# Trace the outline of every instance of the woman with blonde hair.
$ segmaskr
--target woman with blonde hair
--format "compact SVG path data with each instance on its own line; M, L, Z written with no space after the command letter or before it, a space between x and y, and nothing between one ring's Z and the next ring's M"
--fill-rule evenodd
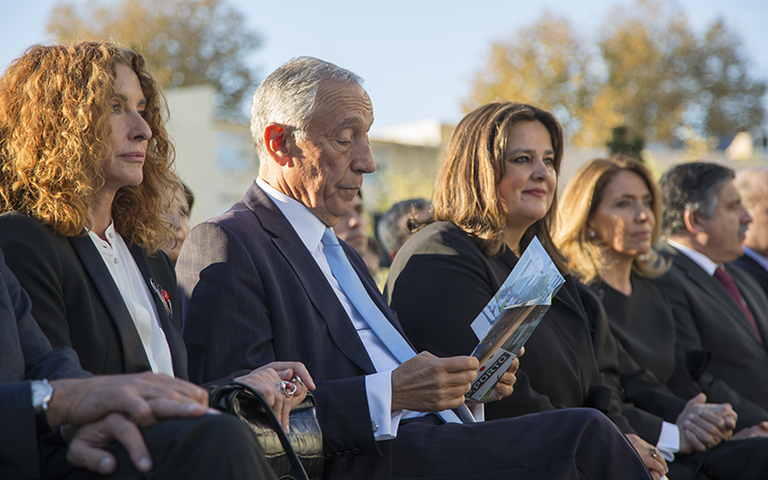
M599 301L567 274L566 262L549 237L557 211L556 193L557 179L563 155L563 135L561 127L553 115L533 106L504 101L497 101L480 107L467 115L456 128L446 149L433 200L434 216L422 229L415 233L398 253L390 270L385 292L407 335L419 350L427 350L439 356L468 355L479 342L469 326L500 287L515 265L521 253L536 235L566 279L545 316L526 344L514 391L508 398L485 405L486 418L509 417L563 407L593 407L605 412L628 437L656 480L666 473L666 464L634 431L599 374L586 317L599 309Z
M731 438L730 429L736 428L735 438L749 437L760 430L760 422L768 419L764 411L706 372L706 352L698 358L688 358L676 344L675 326L671 308L653 279L666 269L653 248L658 239L662 208L660 192L649 170L641 162L622 156L613 156L588 162L575 173L564 190L556 242L567 257L571 272L601 296L607 315L606 321L617 345L621 384L628 400L643 409L657 414L677 430L666 427L667 432L678 431L680 452L690 454L693 448L701 453L688 456L680 455L671 466L671 478L693 478L698 473L710 472L708 478L764 478L764 466L758 468L755 451L766 448L766 444L726 442L712 449L697 441L695 428L678 415L684 403L698 404L699 416L709 416L716 425L720 416L730 427L717 434L723 439ZM602 328L593 322L593 331ZM730 424L735 417L734 409L739 422Z

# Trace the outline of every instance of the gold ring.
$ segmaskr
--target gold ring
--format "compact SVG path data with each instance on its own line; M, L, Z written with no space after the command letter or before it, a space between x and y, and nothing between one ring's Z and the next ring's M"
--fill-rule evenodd
M650 453L653 458L657 458L659 455L659 450L655 447L651 447L650 452Z

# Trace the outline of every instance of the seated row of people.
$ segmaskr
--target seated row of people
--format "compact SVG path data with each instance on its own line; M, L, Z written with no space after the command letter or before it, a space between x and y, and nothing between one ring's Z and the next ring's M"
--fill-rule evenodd
M600 230L597 209L617 173L594 182L579 231L595 273L590 279L555 246L556 185L563 154L563 131L554 116L534 107L499 100L467 115L452 136L436 191L433 216L396 256L383 298L359 256L330 229L352 210L364 175L375 169L367 134L373 120L372 106L358 76L332 64L308 56L292 60L268 76L257 89L250 124L261 161L259 178L229 212L194 227L182 248L175 272L160 248L173 237L165 215L178 182L172 169L172 147L164 128L165 110L161 94L138 54L107 44L86 43L71 46L33 47L0 79L0 159L0 244L11 269L32 298L32 313L53 346L75 349L85 370L98 375L150 371L210 385L237 376L264 394L286 424L290 408L314 388L326 457L324 478L496 478L500 475L549 478L663 478L671 465L677 478L760 478L766 471L763 406L748 394L717 379L715 352L709 366L704 340L691 349L683 342L671 342L674 375L656 370L615 323L629 322L624 313L606 312L594 290L621 289L627 283L612 284L609 232ZM475 343L468 325L496 291L534 235L539 238L567 281L528 344L522 367L517 359L503 375L488 404L467 404L464 396L477 374L478 360L468 355ZM56 434L38 458L45 472L68 450ZM640 206L660 201L648 174L632 165L617 170L644 177ZM222 460L212 450L186 458L184 465L202 474L198 464L215 469ZM650 248L658 220L647 211L638 215L644 240ZM153 455L166 447L164 437L142 432ZM250 462L242 472L255 478L271 478L260 462ZM32 368L8 380L45 378L45 373ZM120 469L128 479L147 469L140 463ZM292 397L279 387L296 376L298 394ZM160 456L153 473L175 463ZM723 392L708 404L700 393ZM108 412L76 423L101 422ZM246 455L259 460L258 448L248 447Z
M564 193L560 234L552 240L556 211L556 181L562 158L562 135L553 116L529 106L497 101L469 113L457 127L448 145L434 195L432 218L407 242L395 258L387 282L386 296L415 346L445 357L471 351L477 342L470 324L508 277L521 252L536 235L566 279L542 321L528 341L513 395L485 407L488 418L510 417L562 407L594 407L604 412L625 432L654 475L663 475L667 466L651 453L657 448L670 460L670 478L693 478L704 473L711 478L753 478L767 467L758 453L768 448L768 439L761 438L744 442L726 442L736 429L735 439L765 435L766 410L741 394L720 384L721 395L714 395L707 405L684 360L681 364L688 389L674 392L654 375L669 379L668 371L655 372L652 366L674 367L676 347L673 316L644 318L653 312L655 297L638 300L645 308L633 311L635 323L626 310L605 313L599 297L579 281L600 290L598 272L625 273L628 281L635 255L649 254L658 234L654 213L660 213L661 197L646 168L634 161L618 159L590 162L575 175ZM632 342L627 348L614 338L609 319L620 325L631 323L645 335L619 331ZM625 350L633 345L650 356L662 349L664 358L653 357L654 364L646 366L644 357L635 362ZM626 248L645 250L617 253L613 249L626 243ZM662 323L665 331L651 330L650 322ZM637 180L625 186L624 179Z
M559 478L649 478L648 471L622 434L597 410L567 410L492 422L475 422L463 399L479 366L473 357L438 358L426 352L416 355L356 253L340 244L329 228L350 210L364 175L375 168L366 135L373 119L371 104L356 75L313 57L293 60L269 76L257 90L252 124L263 165L259 178L242 201L224 215L196 227L183 247L178 266L181 302L176 301L176 283L167 258L157 251L171 239L170 224L164 217L176 180L171 168L173 150L164 129L165 111L160 92L137 54L107 44L85 43L71 46L34 47L12 65L0 81L0 132L2 144L0 243L11 268L32 297L32 312L59 353L75 349L85 369L95 374L151 371L201 382L233 377L235 371L256 369L242 379L260 389L285 417L299 394L289 398L278 386L296 375L315 391L324 439L326 478L496 478L501 473ZM219 454L229 442L189 433L196 450L179 441L175 457L160 454L174 443L145 429L143 435L154 461L153 475L164 475L176 465L180 477L192 470L205 477L225 461L245 476L269 479L269 472L258 471L258 449L249 445L251 462ZM26 467L47 477L70 475L51 461L67 452L67 445L55 434L50 447L34 446L34 441L3 451L3 476L19 477L18 464L4 460L20 451L39 462ZM18 337L28 370L4 378L32 391L47 374L34 368L24 328ZM510 395L515 381L516 361L495 389L494 399ZM140 477L151 466L133 457L136 467L121 461L120 478ZM55 409L67 390L55 383L41 401ZM92 446L102 458L113 458L102 449L113 439L136 446L113 432ZM21 396L17 405L28 419L38 405ZM478 421L482 419L482 405L472 406ZM95 469L93 462L74 464ZM178 449L190 453L180 461ZM182 319L184 338L178 336Z

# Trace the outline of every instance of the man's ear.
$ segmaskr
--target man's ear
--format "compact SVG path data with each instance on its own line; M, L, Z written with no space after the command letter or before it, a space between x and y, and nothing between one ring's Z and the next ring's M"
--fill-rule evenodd
M690 210L686 210L684 213L683 218L687 231L692 234L695 235L703 233L706 233L706 229L702 222L702 216L700 212Z
M273 123L269 123L265 128L264 133L264 141L267 151L272 159L281 166L285 166L290 160L286 138L287 138L286 128L281 125Z

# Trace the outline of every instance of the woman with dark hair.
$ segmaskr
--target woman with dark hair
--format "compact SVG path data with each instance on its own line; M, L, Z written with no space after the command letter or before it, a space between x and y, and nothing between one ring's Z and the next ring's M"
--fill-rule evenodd
M690 454L692 446L684 447L688 439L696 440L687 424L677 421L680 403L694 398L697 403L712 402L707 409L732 416L731 406L714 405L730 403L738 416L734 435L725 438L744 438L768 433L768 413L706 372L706 357L689 359L676 343L675 324L671 307L653 279L667 269L652 246L658 241L662 208L660 191L647 167L635 160L620 155L588 162L574 174L564 191L556 242L567 256L572 273L602 297L610 329L618 345L621 381L629 401L646 410L654 411L668 422L678 424L681 452ZM702 472L716 465L720 473L709 472L709 478L764 478L765 471L757 476L746 474L760 456L753 453L767 447L728 442L710 452L700 446L694 449L707 453L700 458L679 460L689 465L703 462ZM650 395L653 383L661 384L667 396ZM650 381L638 373L641 369L652 373ZM674 478L691 478L675 473Z
M606 413L628 436L656 480L666 473L666 464L652 447L635 434L599 374L586 317L599 309L599 301L589 292L579 290L578 283L568 276L566 263L549 236L556 216L556 185L563 154L563 136L561 126L551 114L535 107L506 101L498 101L480 107L467 115L456 128L447 148L435 189L433 218L409 240L395 258L387 282L386 293L408 336L419 350L427 350L439 356L469 354L478 342L469 325L493 296L514 267L520 254L536 235L567 281L554 298L551 307L528 341L513 394L503 400L486 405L486 417L493 418L514 416L562 407L595 407Z

